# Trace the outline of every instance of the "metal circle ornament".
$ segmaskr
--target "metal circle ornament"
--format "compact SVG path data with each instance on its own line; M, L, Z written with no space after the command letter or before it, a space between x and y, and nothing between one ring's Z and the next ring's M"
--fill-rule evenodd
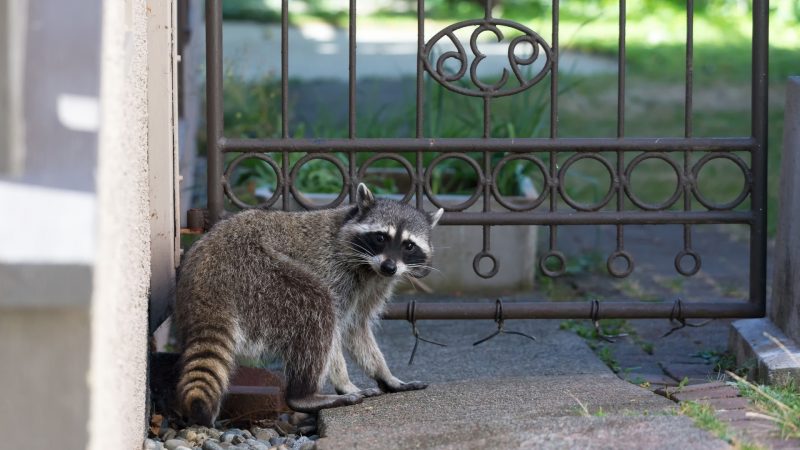
M485 184L485 177L482 168L475 160L464 154L463 153L445 153L440 155L430 162L424 176L424 189L429 199L434 205L447 211L462 211L473 205L483 193L483 188ZM433 189L431 184L434 170L439 163L446 159L452 159L460 159L467 163L475 172L478 178L478 183L472 195L464 202L454 205L446 205L433 193Z
M371 165L380 160L391 160L399 163L406 171L410 181L411 188L405 194L401 200L401 202L405 203L409 202L411 198L415 193L414 187L417 182L417 180L414 169L408 161L400 155L396 153L379 153L372 156L361 165L357 175L359 180L364 180L368 174L366 174Z
M296 181L301 167L308 162L315 159L324 160L330 162L337 168L341 175L342 179L342 186L341 191L335 200L326 204L321 205L317 205L307 202L294 183L290 183L290 190L296 201L307 210L312 210L325 209L335 207L341 204L348 192L348 188L351 181L346 169L340 160L334 156L329 154L310 153L303 157L295 164L290 173L289 180Z
M566 258L562 252L555 250L550 250L540 257L539 262L539 269L547 276L553 278L563 275L566 271ZM554 261L557 265L553 268L548 268L548 260Z
M546 41L537 33L520 23L508 20L488 17L487 18L467 20L450 25L437 33L426 43L420 55L425 69L436 81L449 90L468 96L479 97L501 97L515 94L527 89L539 82L552 68L552 50ZM507 27L522 33L509 42L507 53L508 63L519 85L515 87L507 86L510 76L509 70L504 67L498 81L492 84L485 83L478 78L477 73L478 66L487 56L479 49L478 38L484 31L493 34L498 42L503 42L505 36L499 27ZM455 35L455 31L476 26L470 36L469 46L473 56L471 64L465 47ZM447 37L457 50L444 52L431 62L433 50L437 43ZM530 67L544 53L545 61L540 70L528 79L523 72L523 68ZM517 54L518 46L524 43L529 44L532 48L530 55L523 57ZM448 72L445 65L449 59L458 62L458 70ZM469 70L469 79L474 87L465 87L463 83L458 83L466 74Z
M540 170L544 180L542 192L539 192L537 197L528 201L522 206L517 205L507 200L502 196L496 183L491 184L492 193L497 201L503 206L510 210L519 212L532 210L538 207L547 198L549 191L549 187L552 183L547 169L542 161L533 155L521 154L512 154L506 156L498 162L493 172L492 179L497 180L500 178L501 172L508 163L516 161L528 161Z
M499 263L494 255L487 251L481 251L474 257L473 262L473 268L475 273L479 276L486 279L494 277L498 273L499 267ZM480 269L481 261L489 260L492 264L490 269L485 271Z
M683 177L680 168L674 160L664 153L641 153L632 160L628 165L625 174L624 188L630 200L641 209L653 211L664 210L674 205L680 197L682 192L681 187L683 183ZM659 160L665 162L675 172L676 182L675 188L670 196L665 200L659 203L649 203L639 198L635 193L632 186L632 179L633 173L637 166L648 160Z
M243 153L232 161L228 166L222 178L223 190L230 200L237 206L243 209L264 209L273 205L278 200L284 182L281 171L276 162L269 156L259 153ZM275 187L271 196L263 202L256 204L249 204L243 201L236 195L231 186L230 181L233 176L235 170L241 163L248 159L256 159L265 162L274 172L276 176Z
M752 178L750 170L745 162L738 156L732 153L718 152L705 154L693 167L692 170L693 181L692 190L696 198L701 204L710 210L731 210L740 204L750 194L752 183ZM730 161L736 165L742 172L744 183L743 187L736 198L728 202L722 203L716 203L706 197L701 191L699 187L699 179L700 173L704 166L710 162L717 159L721 159Z

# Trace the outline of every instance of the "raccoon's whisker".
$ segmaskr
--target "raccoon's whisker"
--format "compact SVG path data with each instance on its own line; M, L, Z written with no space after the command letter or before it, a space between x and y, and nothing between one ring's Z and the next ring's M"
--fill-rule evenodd
M437 268L431 266L419 264L407 264L407 267L412 268L421 268L430 270L435 271L441 273L441 270Z
M404 279L405 278L409 285L411 285L415 292L419 293L419 290L413 280L411 276L405 273L403 275Z
M370 256L374 256L373 252L367 248L364 247L357 243L353 242L351 242L351 246L356 247L356 250L360 250L365 254ZM356 253L360 253L362 252L358 252Z

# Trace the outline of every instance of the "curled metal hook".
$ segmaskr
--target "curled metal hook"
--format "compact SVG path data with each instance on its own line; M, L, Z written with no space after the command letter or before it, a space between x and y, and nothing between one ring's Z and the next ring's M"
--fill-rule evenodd
M600 304L598 300L594 299L591 304L590 316L590 320L592 321L597 337L607 342L611 343L615 343L614 338L626 337L629 334L625 333L621 333L613 335L606 335L602 330L599 323L599 312Z
M506 330L504 328L504 323L502 301L499 297L496 301L495 321L498 327L496 331L489 335L473 343L473 346L476 346L489 340L501 334L510 334L522 336L535 341L536 338L527 334L518 331Z
M412 326L412 333L415 339L414 345L412 350L408 364L412 365L418 347L419 341L421 341L443 347L445 347L448 345L437 342L423 338L419 334L418 327L417 329L415 314L416 302L417 301L413 300L407 303L407 320Z
M690 323L683 317L682 306L682 300L678 298L673 305L669 319L670 323L678 322L678 325L674 326L667 332L660 337L664 338L672 334L672 333L685 327L702 327L713 321L715 319L710 319L697 323Z

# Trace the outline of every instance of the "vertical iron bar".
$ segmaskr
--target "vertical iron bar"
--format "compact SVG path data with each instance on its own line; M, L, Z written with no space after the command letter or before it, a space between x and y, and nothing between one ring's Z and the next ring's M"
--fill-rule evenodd
M558 38L559 16L559 0L553 0L552 21L551 55L552 55L550 79L551 83L550 90L550 139L556 139L558 132L558 76L559 44ZM551 160L553 156L551 153Z
M222 176L223 164L220 141L223 137L224 123L222 97L223 92L222 85L223 81L222 58L222 0L206 0L206 61L207 133L208 137L207 160L207 202L209 226L217 222L221 217L223 206Z
M349 48L349 85L348 96L349 130L348 135L350 139L356 139L356 0L350 0L349 13L349 40L348 44ZM354 204L356 196L356 161L355 154L352 150L348 152L350 185L350 202Z
M552 21L552 45L551 86L550 135L550 139L556 139L558 135L558 71L559 49L559 9L560 5L559 0L553 0ZM552 150L549 154L549 167L551 183L550 190L549 208L550 212L555 212L558 206L557 197L558 193L557 180L557 153ZM549 250L554 252L557 242L557 225L549 225Z
M282 135L283 139L289 138L288 123L288 59L289 55L288 48L288 0L282 0L281 7L281 105Z
M281 133L283 139L289 139L288 116L288 31L288 0L282 0L281 5L281 117L282 129ZM283 210L288 211L290 208L290 187L292 183L289 176L290 172L289 168L290 160L288 152L282 151L282 167L281 167L283 178L282 201Z
M625 69L626 49L625 45L626 37L626 0L620 0L619 7L618 66L618 100L617 123L617 137L622 137L624 133L625 107Z
M689 139L693 134L693 30L694 0L687 0L687 24L685 74L685 113L684 136ZM692 246L692 226L686 223L683 227L683 232L684 250L691 250ZM683 173L685 181L691 179L691 150L684 151L684 168ZM688 181L684 183L684 210L689 212L692 208L691 187Z
M767 128L768 106L768 29L769 11L768 0L754 0L753 5L752 71L751 106L752 134L758 146L752 153L753 184L751 198L751 209L753 213L753 222L751 226L750 247L750 301L756 303L762 316L766 313L766 246L767 240L766 231L767 181L767 162L768 141Z
M620 138L624 137L625 105L625 83L626 61L626 0L620 0L619 7L618 63L618 100L617 123L617 137ZM624 180L624 152L621 150L617 150L616 166L617 176L616 208L618 212L624 211L624 184L630 180ZM616 225L616 250L621 252L624 248L624 230L622 225Z
M422 138L424 135L423 131L424 119L424 67L422 58L424 47L424 0L417 0L417 17L418 25L417 30L418 34L417 45L416 99L416 138ZM421 150L416 152L416 198L417 208L423 210L423 153Z
M685 137L688 138L692 136L693 132L692 126L693 110L693 28L694 0L687 0L687 33L686 54L685 77Z

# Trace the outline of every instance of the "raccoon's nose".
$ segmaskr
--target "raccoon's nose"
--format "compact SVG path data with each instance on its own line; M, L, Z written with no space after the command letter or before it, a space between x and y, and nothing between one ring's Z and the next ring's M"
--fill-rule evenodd
M389 259L385 260L381 264L380 268L382 273L390 276L395 274L397 270L397 268L396 264L393 260Z

